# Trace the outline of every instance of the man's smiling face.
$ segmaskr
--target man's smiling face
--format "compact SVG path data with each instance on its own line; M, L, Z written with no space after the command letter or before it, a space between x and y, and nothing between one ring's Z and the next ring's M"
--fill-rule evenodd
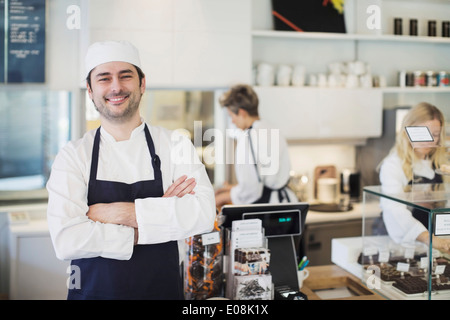
M115 61L102 64L98 66L91 71L91 87L88 86L88 93L100 115L109 121L116 122L123 122L133 117L138 110L141 97L145 90L145 78L142 79L141 85L139 85L140 81L136 67L129 63Z

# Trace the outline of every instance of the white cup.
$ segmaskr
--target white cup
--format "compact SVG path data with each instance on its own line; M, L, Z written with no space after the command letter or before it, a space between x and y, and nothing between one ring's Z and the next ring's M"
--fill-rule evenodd
M305 85L305 67L302 65L296 65L294 68L292 76L292 85L295 86L300 87Z
M369 88L373 87L373 83L371 74L365 74L361 76L360 77L360 86L364 88Z
M345 86L347 88L355 88L359 86L359 81L358 76L353 74L348 74L350 75L347 75Z
M256 83L261 86L271 86L274 84L275 76L274 72L274 68L271 64L265 63L261 63L257 66L256 77Z
M319 74L318 75L318 86L321 87L327 87L327 78L326 74L321 73Z
M337 191L337 179L335 178L321 178L317 180L317 199L318 199L320 203L336 203Z
M379 78L379 87L385 87L387 86L386 77L382 75L380 75Z
M309 271L307 269L303 269L298 271L298 279L299 289L301 289L303 285L303 281L307 279L309 275Z
M366 66L364 62L362 61L354 61L354 73L357 75L364 75L362 74L366 73Z
M343 66L343 64L338 62L333 62L328 65L329 72L334 75L337 75L341 74L344 69Z
M339 85L339 80L338 75L334 74L329 74L328 77L328 86L332 88L340 86Z
M314 87L318 85L317 75L315 74L310 74L309 77L309 86Z
M289 86L291 82L292 69L290 66L286 65L281 65L278 67L277 76L277 85L282 86Z

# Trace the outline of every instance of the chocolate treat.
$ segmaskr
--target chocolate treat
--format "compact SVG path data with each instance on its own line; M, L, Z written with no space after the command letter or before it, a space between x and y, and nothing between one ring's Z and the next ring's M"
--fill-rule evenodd
M427 291L427 284L426 280L423 279L418 277L408 277L410 278L398 279L396 280L393 285L395 287L407 294L413 294L422 293Z
M188 300L200 300L222 296L223 292L223 285L224 281L223 270L222 242L211 244L203 244L202 235L197 235L185 240L187 245L187 249L185 261L184 283L185 298ZM216 224L215 228L218 232L218 227Z
M372 264L376 264L378 263L378 259L379 255L378 253L374 255L370 256L366 256L361 253L360 254L357 260L358 263L364 265ZM372 258L372 262L371 260Z
M426 280L422 278L418 277L407 277L409 278L400 279L396 280L393 285L395 287L407 294L413 294L422 293L428 291L428 285ZM440 283L438 283L436 278L432 278L432 291L446 290L450 290L450 283L446 283L442 280L448 280L446 277L440 277Z

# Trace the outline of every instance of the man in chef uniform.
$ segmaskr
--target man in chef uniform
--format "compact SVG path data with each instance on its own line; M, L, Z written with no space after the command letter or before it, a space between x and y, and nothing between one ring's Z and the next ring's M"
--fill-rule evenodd
M291 168L287 144L279 129L273 127L267 122L260 119L258 109L259 100L251 86L244 84L238 84L229 89L220 99L220 104L226 108L232 122L237 128L237 139L234 165L237 184L233 185L227 183L215 192L217 208L227 204L244 204L267 203L298 202L296 195L288 186Z
M146 86L137 49L127 41L109 41L91 44L86 55L87 90L100 115L101 127L86 133L81 139L68 143L55 158L47 188L49 193L48 220L51 237L58 259L71 260L72 272L68 286L68 299L183 299L183 293L179 265L178 240L213 230L215 214L214 190L190 140L171 131L145 123L139 112L139 103Z

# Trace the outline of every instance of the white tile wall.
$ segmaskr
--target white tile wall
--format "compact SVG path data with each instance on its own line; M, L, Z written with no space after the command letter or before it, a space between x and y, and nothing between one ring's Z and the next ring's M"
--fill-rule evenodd
M251 2L247 0L159 0L98 0L89 2L89 29L88 42L125 39L134 43L140 51L143 69L147 76L147 86L168 88L193 87L211 88L218 87L226 87L236 82L250 82L251 78L251 20Z

